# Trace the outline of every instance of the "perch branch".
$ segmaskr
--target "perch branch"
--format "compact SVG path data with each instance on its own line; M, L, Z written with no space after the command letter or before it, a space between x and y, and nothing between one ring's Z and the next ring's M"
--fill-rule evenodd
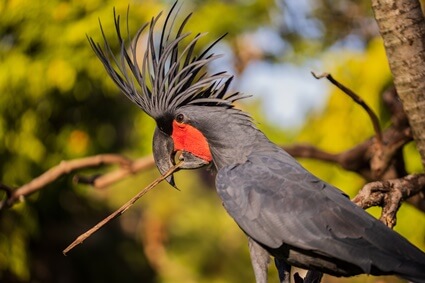
M132 198L118 209L86 232L82 234L67 247L63 250L63 254L65 255L76 246L80 244L94 233L97 231L110 221L124 213L127 210L139 199L148 192L161 182L180 168L184 163L184 161L182 161L177 164L168 170L165 174L161 176L156 179Z
M380 219L386 225L392 229L396 223L396 214L402 202L412 196L425 191L425 174L411 174L413 175L408 175L402 178L397 179L373 182L366 184L352 201L356 204L364 209L366 209L372 206L379 206L383 207Z

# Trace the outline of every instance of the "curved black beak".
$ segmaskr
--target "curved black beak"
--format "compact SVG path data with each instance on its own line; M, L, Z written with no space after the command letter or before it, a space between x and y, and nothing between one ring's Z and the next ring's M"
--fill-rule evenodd
M156 128L154 133L153 142L153 154L156 165L158 169L162 175L168 171L171 167L175 165L175 158L174 143L171 137L160 130ZM184 162L180 169L196 169L204 166L210 163L188 152L183 151L179 158L181 160ZM165 179L169 184L176 188L173 175L171 175Z
M162 175L168 171L171 167L175 165L174 156L175 158L174 145L172 138L168 135L164 133L156 127L153 138L153 152L154 160L159 171ZM171 175L165 179L167 182L174 187L176 188L173 175Z

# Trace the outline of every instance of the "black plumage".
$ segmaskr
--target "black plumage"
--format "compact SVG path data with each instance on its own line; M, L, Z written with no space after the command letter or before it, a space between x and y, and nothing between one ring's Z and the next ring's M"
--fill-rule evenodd
M141 28L132 42L127 46L121 35L119 16L114 16L121 58L115 58L106 39L104 48L89 38L92 47L111 77L125 95L156 120L158 125L154 137L154 157L162 174L174 163L174 141L172 137L175 122L191 126L201 132L207 141L213 164L217 170L216 187L225 208L249 238L251 255L257 283L267 282L267 263L270 255L275 257L281 280L288 283L287 273L291 265L327 273L337 276L351 276L363 273L377 275L394 274L415 282L425 282L425 254L402 237L353 204L340 190L316 178L281 148L270 142L263 133L259 131L248 114L233 107L233 101L244 97L241 93L228 93L232 77L225 72L207 74L205 67L219 56L210 53L215 41L200 55L195 55L195 45L201 35L197 35L184 46L183 40L191 35L183 32L190 15L183 19L182 24L175 29L175 4L166 18L156 42L154 34L160 15ZM138 40L144 30L148 30L148 39L141 65L138 64ZM187 169L205 165L205 160L190 165ZM186 154L192 154L188 147ZM195 161L200 157L192 156Z
M245 232L274 256L283 259L292 265L307 269L314 269L338 276L351 276L363 273L376 275L395 274L415 282L423 281L425 271L424 254L398 234L394 232L355 205L339 190L313 176L283 151L276 149L272 155L267 152L252 153L243 164L223 167L217 175L217 189L228 212ZM239 176L250 176L244 179Z

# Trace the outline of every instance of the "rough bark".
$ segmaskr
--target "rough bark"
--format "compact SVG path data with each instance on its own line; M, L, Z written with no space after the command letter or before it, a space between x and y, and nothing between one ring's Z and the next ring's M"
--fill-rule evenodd
M394 83L410 123L417 146L422 158L422 164L425 164L425 20L418 0L372 0L372 6L384 43L391 71L394 78Z

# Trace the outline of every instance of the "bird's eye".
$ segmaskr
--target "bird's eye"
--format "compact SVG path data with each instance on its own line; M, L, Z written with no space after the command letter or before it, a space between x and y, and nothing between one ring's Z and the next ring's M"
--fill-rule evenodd
M178 123L183 123L185 119L185 116L182 114L178 114L177 116L176 114L175 121Z

